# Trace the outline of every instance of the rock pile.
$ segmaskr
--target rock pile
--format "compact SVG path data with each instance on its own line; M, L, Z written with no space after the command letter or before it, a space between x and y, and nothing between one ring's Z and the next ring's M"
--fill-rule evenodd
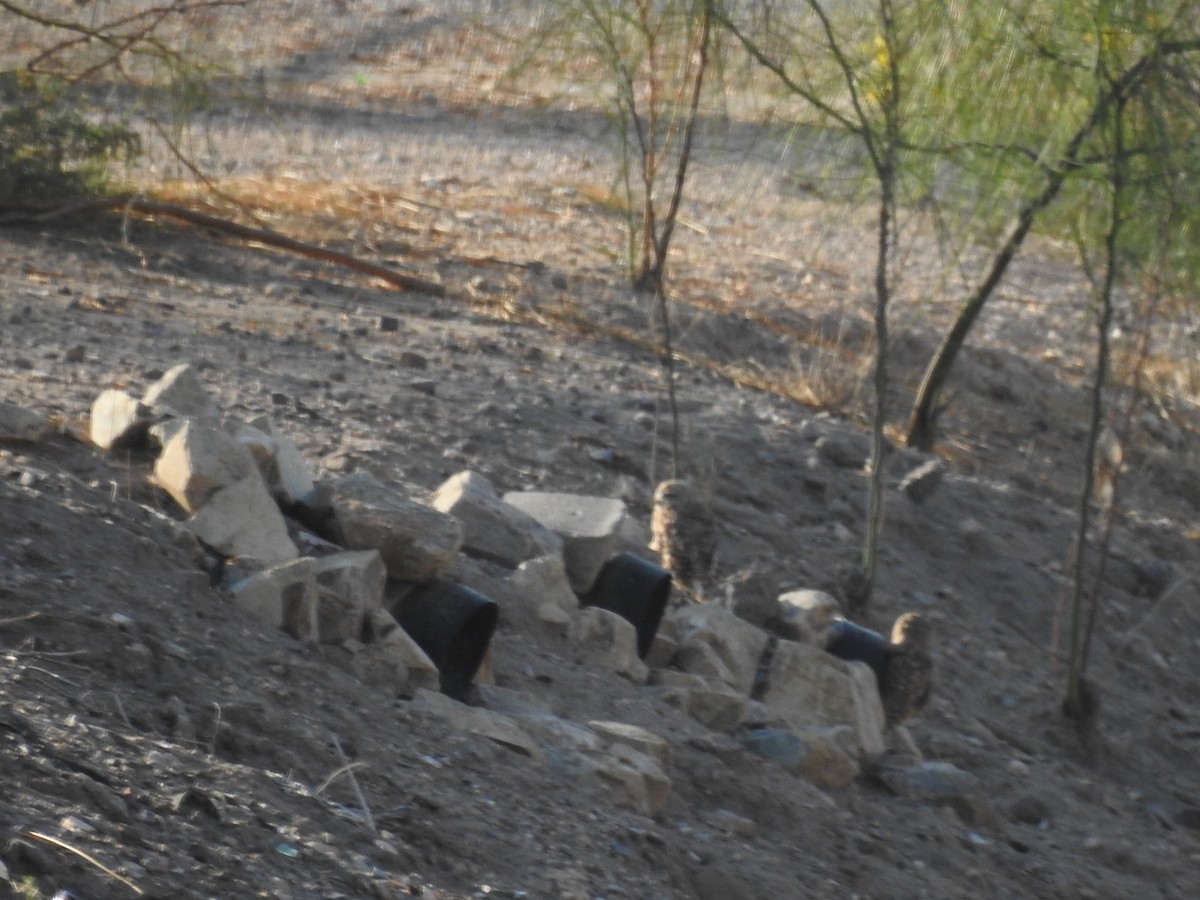
M551 624L617 675L643 687L648 698L672 705L706 728L736 738L747 748L827 788L844 787L884 751L884 716L874 675L865 664L837 659L821 649L837 602L817 591L797 591L778 598L778 627L769 633L721 605L688 603L669 608L650 641L626 618L590 601L589 591L606 565L624 550L645 554L645 535L617 499L516 491L501 496L484 476L466 470L447 480L426 503L413 490L360 471L318 483L294 442L265 416L246 422L224 417L191 365L172 368L139 399L117 389L102 392L93 403L89 436L104 449L144 447L156 451L152 479L189 516L182 526L211 557L217 557L224 588L236 606L267 626L321 646L324 655L363 681L467 732L488 738L561 771L603 779L623 802L651 816L662 809L670 790L671 747L661 737L630 724L609 722L574 723L555 715L524 695L494 686L490 657L478 668L470 706L439 691L439 661L400 625L404 601L441 579L460 553L506 569L508 596L521 598L540 621ZM47 426L18 412L5 412L24 438L34 439Z

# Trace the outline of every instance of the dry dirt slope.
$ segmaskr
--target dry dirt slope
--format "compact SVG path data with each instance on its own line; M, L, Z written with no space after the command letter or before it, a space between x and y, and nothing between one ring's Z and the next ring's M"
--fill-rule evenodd
M1186 591L1149 620L1133 564L1165 558L1185 573L1195 554L1177 521L1162 517L1123 528L1104 637L1094 667L1106 703L1098 737L1085 754L1054 712L1059 688L1045 651L1069 520L1052 487L954 472L924 508L893 497L878 622L915 606L939 625L937 699L915 733L928 758L954 762L986 783L995 814L982 817L892 797L869 780L829 796L682 717L647 691L616 678L508 605L496 640L497 682L574 721L613 719L645 725L669 738L674 751L672 800L656 821L617 807L603 785L577 781L361 688L308 648L240 620L173 539L169 509L143 486L144 460L105 457L65 436L3 450L1 575L3 668L4 862L11 878L84 897L135 896L117 875L151 896L456 896L474 893L542 897L962 896L1188 896L1197 871L1195 603ZM302 264L138 227L131 247L114 242L116 232L46 237L16 231L4 235L2 374L6 399L75 418L102 384L124 383L137 392L176 359L193 358L227 410L273 413L321 470L361 466L428 488L469 465L506 488L529 486L620 495L644 518L651 482L613 457L647 465L651 438L641 423L657 392L651 359L620 344L481 318L466 308L310 278ZM861 514L861 476L810 462L800 432L808 410L688 369L689 415L719 461L723 557L739 593L827 583L852 552ZM333 739L351 757L382 837L369 835ZM456 574L503 601L501 573L464 561ZM610 302L602 284L581 277L572 287L583 302ZM1137 480L1148 508L1176 509L1149 478ZM1140 622L1142 636L1123 657L1110 652L1120 634ZM382 313L402 316L398 334L375 327ZM539 296L545 274L531 274L523 290Z
M943 451L951 470L941 490L919 509L892 495L875 626L916 607L938 625L938 693L914 735L928 758L953 762L983 780L995 815L977 816L895 797L868 780L829 796L687 720L647 691L616 678L507 603L496 641L497 681L573 722L601 718L639 723L668 737L674 752L671 802L654 821L616 806L611 793L464 734L350 681L315 651L241 621L174 540L169 506L144 486L145 459L102 456L64 436L2 449L0 461L0 766L0 860L26 895L243 897L500 896L557 897L1190 897L1200 877L1198 746L1200 731L1195 525L1200 487L1183 453L1192 432L1157 417L1132 459L1093 671L1104 701L1098 733L1084 750L1056 714L1060 680L1049 649L1061 590L1082 419L1070 368L1033 361L1032 346L1069 361L1075 348L1047 301L1064 297L1069 275L1041 259L1018 272L1018 304L1000 306L962 366ZM171 364L190 359L231 414L270 413L298 442L319 474L362 468L430 490L461 468L477 468L504 490L531 487L621 496L645 521L657 449L651 429L661 399L655 361L643 350L559 323L563 312L647 332L647 312L621 292L617 225L586 197L608 185L598 120L515 107L464 106L464 96L493 76L484 54L463 60L465 19L417 3L373 31L373 3L328 19L326 6L287 2L276 57L263 52L271 114L218 108L207 123L214 165L287 210L307 198L327 237L342 202L362 216L337 245L441 276L451 288L447 301L384 292L345 273L139 222L0 234L0 398L77 419L105 385L141 390ZM804 337L842 333L850 373L861 341L857 219L796 201L781 176L707 158L680 252L680 349L778 375L838 361ZM812 410L685 366L681 386L689 450L716 484L721 516L721 572L746 616L762 620L781 589L833 586L837 569L854 556L862 518L862 476L811 459L803 428ZM902 306L898 372L914 370L931 338L913 323L938 310ZM504 602L503 573L464 561L455 574ZM1145 593L1147 568L1167 563L1177 588L1160 607ZM351 759L381 836L368 830L336 745ZM919 460L899 453L892 459L892 481ZM376 99L346 92L365 74ZM732 222L728 210L751 207L753 222ZM488 4L501 17L531 4ZM379 315L398 317L398 332L380 330Z

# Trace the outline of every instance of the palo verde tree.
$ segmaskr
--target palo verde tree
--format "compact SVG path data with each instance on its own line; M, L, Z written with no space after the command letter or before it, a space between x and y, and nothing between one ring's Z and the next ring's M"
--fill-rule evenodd
M540 45L571 60L576 78L582 70L603 102L617 139L618 181L627 228L627 259L632 283L641 291L658 292L665 286L667 261L682 202L704 87L713 64L712 0L554 0L555 15L544 20L539 30Z
M1093 0L1089 2L1011 0L986 7L958 6L955 27L945 33L945 42L959 54L943 86L927 95L945 129L942 138L923 149L956 165L966 197L981 185L977 163L983 160L985 172L1008 202L997 205L1008 215L957 315L926 367L908 419L907 444L929 450L934 442L940 394L972 328L1035 226L1056 232L1049 213L1068 187L1092 167L1105 165L1104 154L1096 152L1100 133L1111 123L1115 108L1125 106L1155 79L1167 72L1193 72L1200 45L1200 10L1195 0L1127 3ZM1098 50L1118 39L1124 49L1103 80L1094 78ZM1119 20L1125 24L1095 30L1094 22Z
M662 333L662 358L672 418L673 477L679 464L679 423L667 286L667 264L683 198L706 81L714 64L712 0L554 0L555 15L542 24L540 40L544 46L553 46L569 59L586 61L598 96L602 98L617 138L618 176L626 225L629 272L633 289L652 298Z
M1114 91L1114 82L1169 29L1174 46L1183 27L1195 24L1165 21L1145 6L1105 3L1095 8L1090 37L1081 43L1089 50L1098 95L1113 93L1115 97L1091 144L1096 161L1069 190L1064 212L1092 288L1096 349L1076 532L1070 561L1071 591L1069 601L1063 712L1084 727L1097 712L1096 688L1086 679L1090 650L1101 609L1103 576L1118 510L1118 490L1124 446L1129 442L1152 337L1166 292L1192 291L1200 266L1200 248L1196 228L1200 196L1195 185L1200 171L1200 114L1195 51L1183 51L1151 67L1131 91ZM1124 353L1126 400L1114 416L1109 399L1114 352L1113 321L1122 302L1131 337ZM1093 506L1098 506L1102 518L1093 537Z
M904 157L914 140L910 134L919 114L911 87L936 72L938 62L922 59L918 48L931 23L910 14L913 5L884 0L847 7L818 0L809 0L798 10L779 4L766 4L771 15L748 19L736 15L732 3L719 7L718 23L731 32L752 57L798 102L797 116L808 123L840 133L856 142L867 162L865 176L873 191L875 211L875 253L873 277L873 313L875 344L872 379L871 442L866 520L859 566L844 585L850 607L861 610L868 604L874 586L883 517L884 428L887 418L889 333L888 316L897 278L896 257L901 231L900 212L904 199Z
M47 206L101 191L109 161L133 157L143 144L132 122L135 104L130 98L158 95L166 99L164 117L143 103L138 124L146 127L186 166L195 169L178 146L178 130L173 124L203 100L207 66L187 40L193 17L247 5L253 0L167 0L161 4L114 7L111 12L88 5L39 3L32 0L0 0L0 29L9 41L0 60L0 202L11 208Z

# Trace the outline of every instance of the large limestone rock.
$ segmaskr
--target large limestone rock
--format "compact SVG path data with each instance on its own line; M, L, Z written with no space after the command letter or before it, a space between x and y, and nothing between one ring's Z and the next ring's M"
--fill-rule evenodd
M393 698L412 696L413 691L409 690L409 675L406 665L399 657L386 651L377 644L364 644L360 641L348 640L339 646L323 645L323 652L325 657L351 674L364 685L379 690Z
M548 767L565 774L576 776L592 773L596 769L595 759L602 752L605 745L599 734L589 728L546 712L514 713L524 730L534 739L543 753Z
M735 684L738 680L730 668L711 644L701 640L689 640L678 647L673 657L673 662L685 673L702 678L713 683L729 687Z
M702 604L681 609L673 618L680 646L675 659L687 670L711 677L715 672L699 671L688 664L689 658L704 655L709 651L719 659L726 673L723 677L728 685L747 696L753 687L759 664L769 639L766 631L740 618L727 608L711 604Z
M245 446L218 428L189 420L184 423L165 444L155 464L154 479L186 512L193 513L217 490L252 476L259 478L253 456Z
M242 423L226 423L226 428L235 441L244 446L250 451L256 463L264 474L264 479L269 468L273 463L275 448L274 442L268 433L253 425Z
M506 747L531 757L539 762L545 760L542 751L526 731L512 718L486 709L471 707L452 699L444 694L428 690L419 690L413 702L414 707L431 713L455 729L489 739Z
M840 615L840 605L834 597L824 591L803 589L791 591L779 596L775 630L788 639L823 647L826 643L827 633L835 618Z
M830 789L840 789L849 786L859 774L861 769L854 756L854 743L853 730L847 726L824 727L811 726L796 730L805 751L799 769L802 776L819 787Z
M654 817L660 813L668 801L671 787L671 780L656 759L625 744L618 743L610 746L607 753L600 758L596 774L615 788L614 799L618 804L627 806L647 816Z
M672 761L670 745L666 740L649 730L642 727L622 722L603 720L593 720L588 723L588 727L598 734L606 746L622 744L632 748L656 760L664 771L669 770Z
M317 613L318 591L312 558L300 558L259 572L233 584L230 588L235 604L269 627L283 630L299 639L316 641L317 635Z
M937 458L932 458L919 465L907 473L898 484L898 490L905 494L913 503L920 505L931 497L943 480L946 470L945 462Z
M817 439L814 446L820 459L839 468L860 469L866 464L870 453L870 435L847 428L833 430Z
M369 612L381 607L386 579L386 572L380 553L375 550L362 551L349 551L316 558L313 564L314 574L319 590L318 624L321 643L340 644L346 640L361 639L366 616Z
M93 403L90 416L90 439L97 446L107 451L140 445L144 441L153 417L149 410L140 401L123 391L115 389L109 389L102 392Z
M153 385L147 390L142 399L143 404L158 415L169 415L179 418L191 418L215 421L220 417L220 409L210 395L191 364L184 363L172 367Z
M536 610L538 616L542 621L556 625L569 626L573 616L579 609L579 600L572 590L560 555L542 556L522 562L508 580L515 593Z
M796 728L847 725L853 728L857 755L866 759L878 757L884 753L884 715L874 674L865 664L842 661L815 647L782 639L776 648L768 675L768 684L762 700L785 721Z
M645 684L649 671L638 655L636 628L624 618L613 612L597 607L587 607L580 610L570 628L570 638L577 643L597 649L603 653L606 663L612 670L638 684Z
M826 727L813 726L804 728L790 729L771 727L752 729L743 736L742 742L750 751L796 772L817 786L828 789L839 789L847 786L859 775L860 767L846 747L853 743L848 726Z
M425 652L408 633L403 630L389 612L383 609L372 609L366 614L365 635L370 641L365 648L368 658L380 657L393 660L404 668L407 676L406 685L398 692L410 697L420 689L437 690L440 682L440 674L437 667Z
M339 478L330 484L330 502L332 510L331 539L350 549L379 549L390 578L423 583L434 578L450 564L462 543L462 526L453 517L411 499L396 487L381 483L369 473L361 472Z
M948 762L924 761L910 766L900 765L883 765L874 773L892 792L900 796L952 809L965 824L973 826L985 825L991 827L996 824L997 812L983 785L976 776Z
M268 564L284 562L299 557L299 552L290 538L282 515L267 490L256 469L249 476L217 490L186 523L187 529L206 545L227 557L245 557Z
M440 486L430 503L434 508L453 516L462 523L464 531L463 550L469 554L513 568L525 560L561 550L562 541L537 522L533 517L502 500L489 480L476 472L464 471L450 478Z
M244 438L248 443L255 439L253 432L266 437L269 454L258 460L264 479L276 500L283 508L289 508L310 496L316 485L306 460L293 440L278 428L268 416L260 416L248 425Z
M601 781L611 789L614 802L649 816L659 815L669 798L671 783L668 773L670 752L667 742L643 728L616 722L592 722L588 728L548 714L521 715L518 720L523 730L535 740L548 767L561 774L577 778L587 778Z
M560 493L532 492L510 492L503 495L504 502L526 513L562 539L564 559L573 590L581 595L590 589L602 567L617 550L620 542L621 524L627 512L624 503L616 499Z
M688 692L685 709L693 719L713 731L729 734L740 728L747 719L750 702L747 696L725 689L692 688Z
M0 402L0 441L25 442L35 442L42 439L50 430L49 422L43 414L15 404Z

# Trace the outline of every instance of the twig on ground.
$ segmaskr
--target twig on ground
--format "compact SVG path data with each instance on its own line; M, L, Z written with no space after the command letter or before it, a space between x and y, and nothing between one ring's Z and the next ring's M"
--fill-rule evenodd
M115 705L122 721L131 731L136 731L125 710L119 694L114 691L111 694L114 700Z
M67 851L78 856L107 875L127 886L138 895L142 895L144 891L131 881L106 866L87 853L55 837L36 831L26 831L22 833L27 837L35 839Z
M2 627L32 620L42 615L39 611L32 611L21 615L0 619L0 627Z
M209 744L208 751L210 756L215 756L216 745L222 720L222 710L220 705L214 701L212 704L215 710L212 729L212 736Z
M343 764L343 768L338 772L345 771L350 780L362 810L365 822L370 834L377 837L378 833L370 810L357 779L354 774L354 769L359 766L351 763L346 756L336 734L331 734L331 738L340 760Z
M146 217L163 216L177 219L186 223L223 232L253 243L258 243L345 267L384 281L395 287L441 297L445 295L445 286L438 282L402 273L343 252L300 241L269 229L247 226L221 217L199 212L182 206L143 199L129 195L82 201L73 201L54 208L41 210L9 210L0 216L0 224L42 223L73 214L120 208L128 215L135 213Z
M1171 584L1159 597L1142 618L1129 629L1117 644L1116 651L1117 655L1122 655L1127 651L1134 638L1138 636L1145 625L1160 612L1167 602L1184 587L1192 584L1192 579L1188 577L1183 577Z

